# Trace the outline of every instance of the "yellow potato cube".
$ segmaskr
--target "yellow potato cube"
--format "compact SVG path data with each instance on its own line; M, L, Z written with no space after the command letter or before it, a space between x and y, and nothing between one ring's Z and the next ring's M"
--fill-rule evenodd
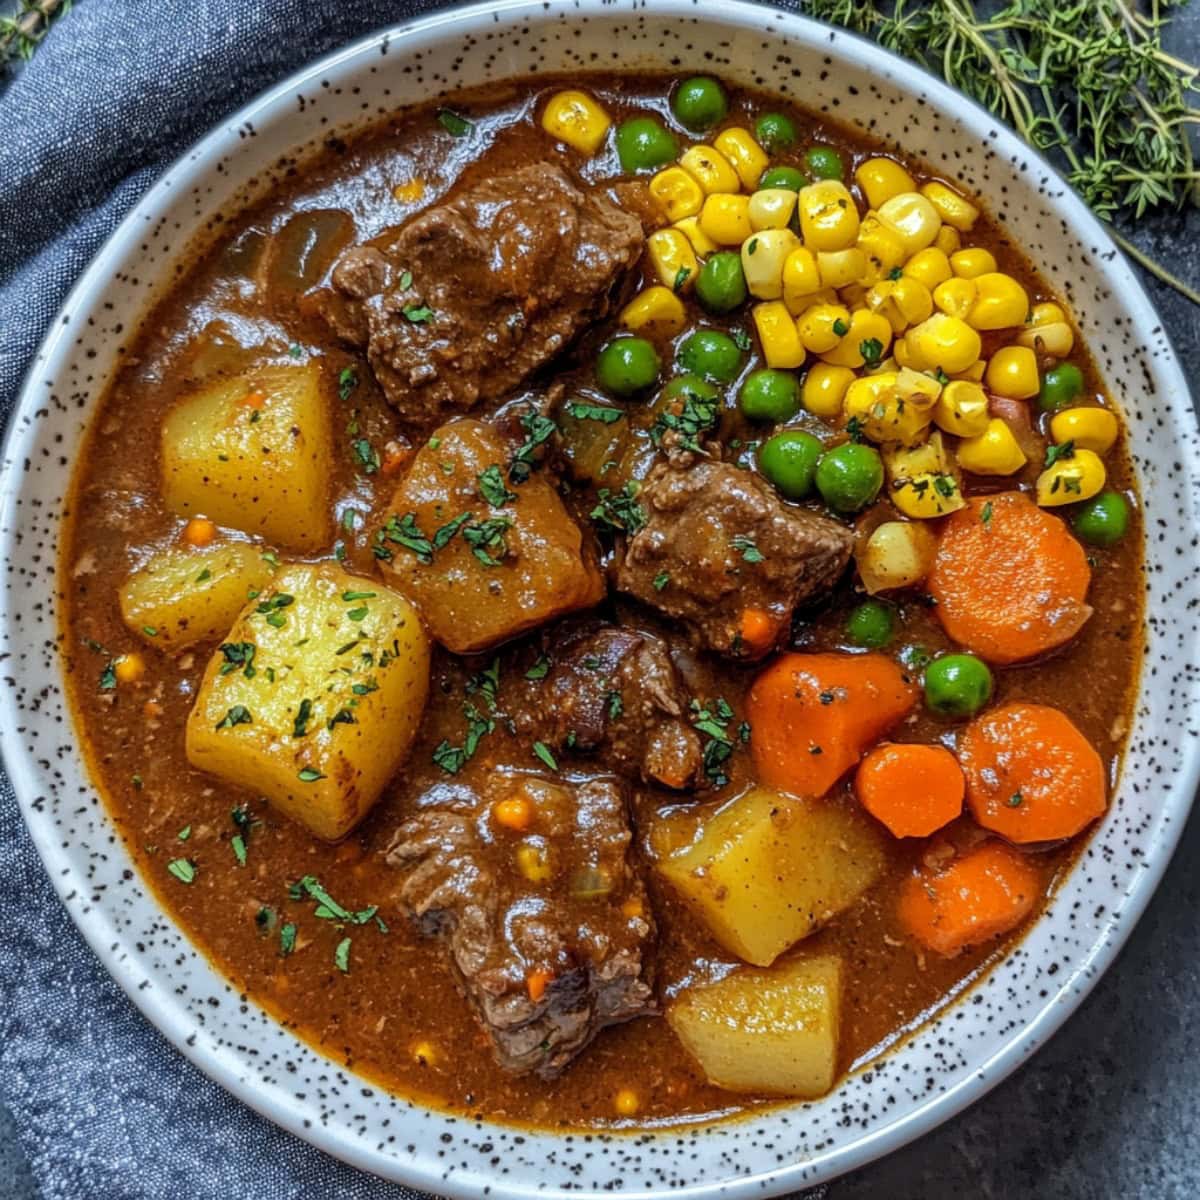
M705 821L695 842L658 861L657 870L691 907L722 946L755 965L769 965L782 952L853 903L877 880L885 865L879 835L857 809L828 800L799 800L757 786L722 807Z
M329 408L318 361L301 365L264 368L238 378L213 384L176 405L163 422L161 445L163 496L168 507L182 516L202 514L221 524L300 552L315 552L330 542L329 494L331 485L332 439Z
M423 713L428 684L429 642L414 609L401 595L373 580L353 576L332 564L298 564L282 568L256 601L251 601L208 666L186 726L186 753L192 766L266 797L275 808L325 840L339 840L352 830L376 802L386 784L404 760Z
M273 571L259 549L242 542L198 548L173 547L157 553L127 579L120 589L119 602L122 618L131 630L163 650L176 650L196 643L224 637L248 601L249 593L265 587Z
M686 1049L696 1058L710 1082L727 1090L815 1098L831 1090L837 1073L842 979L841 960L835 956L802 957L767 971L740 970L710 985L686 988L666 1010L667 1021Z

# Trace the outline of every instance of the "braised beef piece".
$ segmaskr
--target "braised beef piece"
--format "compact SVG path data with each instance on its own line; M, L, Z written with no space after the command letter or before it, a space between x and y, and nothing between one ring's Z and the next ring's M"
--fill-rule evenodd
M438 784L418 801L418 812L399 828L387 860L404 874L398 900L425 935L443 937L457 981L490 1038L498 1063L508 1071L554 1077L605 1027L654 1011L650 976L653 926L643 883L628 857L631 834L624 791L617 779L597 778L578 785L525 774L496 774L483 796L462 785ZM498 819L495 805L506 801L531 814L527 829L520 831Z
M607 315L627 271L638 261L644 241L640 221L597 193L582 191L556 164L537 162L488 176L401 226L344 253L332 272L333 289L322 294L317 306L341 338L366 350L373 372L404 424L425 429L514 389L533 371L563 350L584 328Z
M851 531L831 519L784 503L758 475L727 463L702 461L687 468L661 463L649 475L637 497L647 523L625 541L616 561L616 586L668 616L684 621L702 645L726 655L756 659L769 651L787 631L795 606L834 585L849 560L853 542Z
M519 731L539 739L556 749L565 747L596 755L609 769L676 789L695 787L703 781L701 741L687 718L690 697L662 639L632 628L588 625L560 626L544 639L549 666L543 680L521 681L519 694L512 688L505 694L511 716Z

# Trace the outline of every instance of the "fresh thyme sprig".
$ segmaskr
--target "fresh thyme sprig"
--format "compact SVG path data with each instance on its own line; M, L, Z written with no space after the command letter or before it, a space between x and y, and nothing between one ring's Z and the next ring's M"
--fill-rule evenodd
M16 59L28 60L49 29L54 20L68 12L71 6L71 0L21 0L16 15L0 18L0 74Z
M972 0L798 0L803 12L862 34L936 72L1010 124L1025 141L1060 161L1073 187L1102 220L1133 219L1158 206L1200 204L1200 173L1193 154L1192 127L1200 122L1200 69L1167 53L1161 45L1168 12L1188 0L1013 0L982 14ZM1200 294L1144 254L1113 229L1120 246L1152 273L1199 305Z

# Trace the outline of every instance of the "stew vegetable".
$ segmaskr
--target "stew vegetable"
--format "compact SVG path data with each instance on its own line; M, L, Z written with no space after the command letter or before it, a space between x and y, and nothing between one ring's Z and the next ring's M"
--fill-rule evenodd
M566 1128L686 1120L824 1092L984 971L1036 916L1111 798L1141 654L1141 524L1122 427L1065 309L961 184L814 115L712 79L600 76L518 83L403 112L348 142L337 139L219 226L140 330L102 405L74 479L62 574L65 652L83 745L115 819L150 883L235 985L333 1056L402 1093L483 1117Z

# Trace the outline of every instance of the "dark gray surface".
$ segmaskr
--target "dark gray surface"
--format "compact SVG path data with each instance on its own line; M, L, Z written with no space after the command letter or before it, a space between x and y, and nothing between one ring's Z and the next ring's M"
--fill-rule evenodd
M1200 979L1200 814L1192 816L1170 871L1130 943L1092 995L1061 1032L1031 1062L967 1112L906 1149L830 1185L825 1200L988 1200L1021 1196L1044 1200L1111 1200L1116 1197L1191 1200L1200 1195L1200 1024L1196 1003ZM1134 238L1140 246L1194 285L1200 287L1200 211L1168 213L1146 220ZM1200 310L1148 276L1144 277L1189 374L1200 368ZM39 1200L8 1113L0 1105L0 1200ZM1172 49L1186 58L1200 58L1200 6L1194 5L1178 16L1169 40Z

